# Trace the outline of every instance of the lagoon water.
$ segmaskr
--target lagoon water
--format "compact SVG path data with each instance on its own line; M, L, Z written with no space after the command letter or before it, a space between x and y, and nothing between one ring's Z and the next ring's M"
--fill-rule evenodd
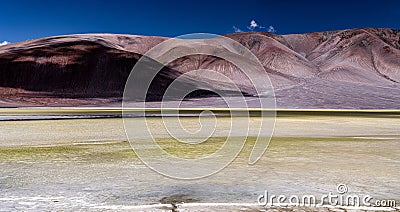
M267 190L271 194L285 196L311 194L319 196L336 191L337 184L347 184L349 194L370 195L376 199L393 199L400 203L398 170L400 169L400 123L397 118L305 116L303 117L281 117L277 119L274 135L270 146L261 159L254 166L247 163L251 145L247 144L237 159L226 168L214 175L196 180L177 180L163 176L144 165L135 155L128 142L120 118L13 121L0 121L1 142L0 147L0 200L1 210L90 210L111 209L119 207L173 202L174 201L206 203L212 202L217 203L257 203L257 197ZM228 118L218 118L221 128L218 135L222 137L228 126ZM198 123L197 119L187 117L183 122L194 125L189 127L197 128ZM151 118L151 124L156 129L161 126L160 118ZM159 136L163 135L164 130L159 130ZM252 118L253 123L257 122L258 118Z

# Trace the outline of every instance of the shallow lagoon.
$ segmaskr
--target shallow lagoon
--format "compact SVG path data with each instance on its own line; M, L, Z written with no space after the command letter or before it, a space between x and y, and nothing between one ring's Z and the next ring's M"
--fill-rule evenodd
M167 202L174 197L186 202L224 202L257 203L257 197L267 190L272 194L288 196L306 194L321 195L336 191L337 184L346 184L352 194L369 194L375 198L400 200L398 171L400 167L400 123L397 118L359 117L343 116L297 116L293 117L278 117L273 138L268 149L260 160L254 166L246 163L255 138L249 137L243 150L235 161L219 173L203 179L184 181L165 177L149 169L137 158L126 139L121 118L100 119L48 120L20 121L0 121L1 146L0 151L0 202L4 210L20 209L52 210L65 209L111 209L121 206L140 205ZM210 154L212 149L222 144L224 140L223 134L229 120L228 118L217 118L222 127L215 137L204 143L199 148L188 150L184 145L164 136L163 131L159 131L158 141L162 147L172 154L194 157ZM198 119L187 117L182 121L188 124L192 123L192 128L198 127ZM156 128L162 124L159 118L148 119ZM257 123L259 118L253 117L252 122Z

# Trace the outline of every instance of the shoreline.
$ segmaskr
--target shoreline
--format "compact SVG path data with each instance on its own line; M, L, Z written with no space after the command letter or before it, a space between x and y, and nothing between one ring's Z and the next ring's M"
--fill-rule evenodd
M52 120L75 119L87 119L110 118L129 118L152 117L197 117L204 111L211 111L216 117L227 117L231 116L238 117L244 117L248 116L253 117L271 116L282 117L313 116L330 116L377 117L400 118L400 110L367 110L362 109L358 110L338 109L276 109L244 108L177 108L122 108L108 108L86 107L25 107L23 108L0 108L0 121L38 120Z

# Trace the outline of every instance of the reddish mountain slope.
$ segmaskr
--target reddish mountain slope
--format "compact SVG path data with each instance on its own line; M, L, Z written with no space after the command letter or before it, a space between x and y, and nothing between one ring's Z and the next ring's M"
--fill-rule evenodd
M263 65L274 86L278 107L287 108L383 108L400 109L400 31L389 29L351 29L346 30L287 35L276 35L268 33L236 33L225 36L237 41L249 49ZM107 34L85 34L53 37L0 46L0 106L42 106L119 105L126 79L137 60L147 51L168 38L127 35ZM194 69L212 69L224 74L236 82L246 94L253 94L246 80L236 66L219 58L202 55L194 55L180 58L170 63L156 78L150 91L151 100L157 100L168 84L181 74ZM205 79L193 79L187 82L193 84L209 83L222 90L230 90L224 83ZM193 95L201 98L210 106L219 106L218 102L208 98L209 94L199 93ZM208 103L205 99L210 99Z

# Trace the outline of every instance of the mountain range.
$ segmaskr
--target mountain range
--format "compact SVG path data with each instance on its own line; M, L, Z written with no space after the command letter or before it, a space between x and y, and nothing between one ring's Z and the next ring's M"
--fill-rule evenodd
M400 109L400 30L380 28L363 28L333 31L283 35L261 32L232 33L224 36L238 42L250 50L262 64L272 83L278 108L295 108L306 109L310 108L351 109ZM0 107L43 106L120 106L126 81L134 65L149 49L170 38L163 37L114 34L76 34L43 38L0 46ZM239 71L235 65L220 58L206 55L193 55L183 57L169 63L155 79L149 93L149 102L157 102L167 86L182 74L195 69L208 69L217 71L237 81ZM207 106L221 106L212 94L200 92L192 95L188 102L200 101ZM206 82L211 79L192 79L193 84ZM217 84L218 89L224 89L224 84ZM249 98L255 97L248 92Z

